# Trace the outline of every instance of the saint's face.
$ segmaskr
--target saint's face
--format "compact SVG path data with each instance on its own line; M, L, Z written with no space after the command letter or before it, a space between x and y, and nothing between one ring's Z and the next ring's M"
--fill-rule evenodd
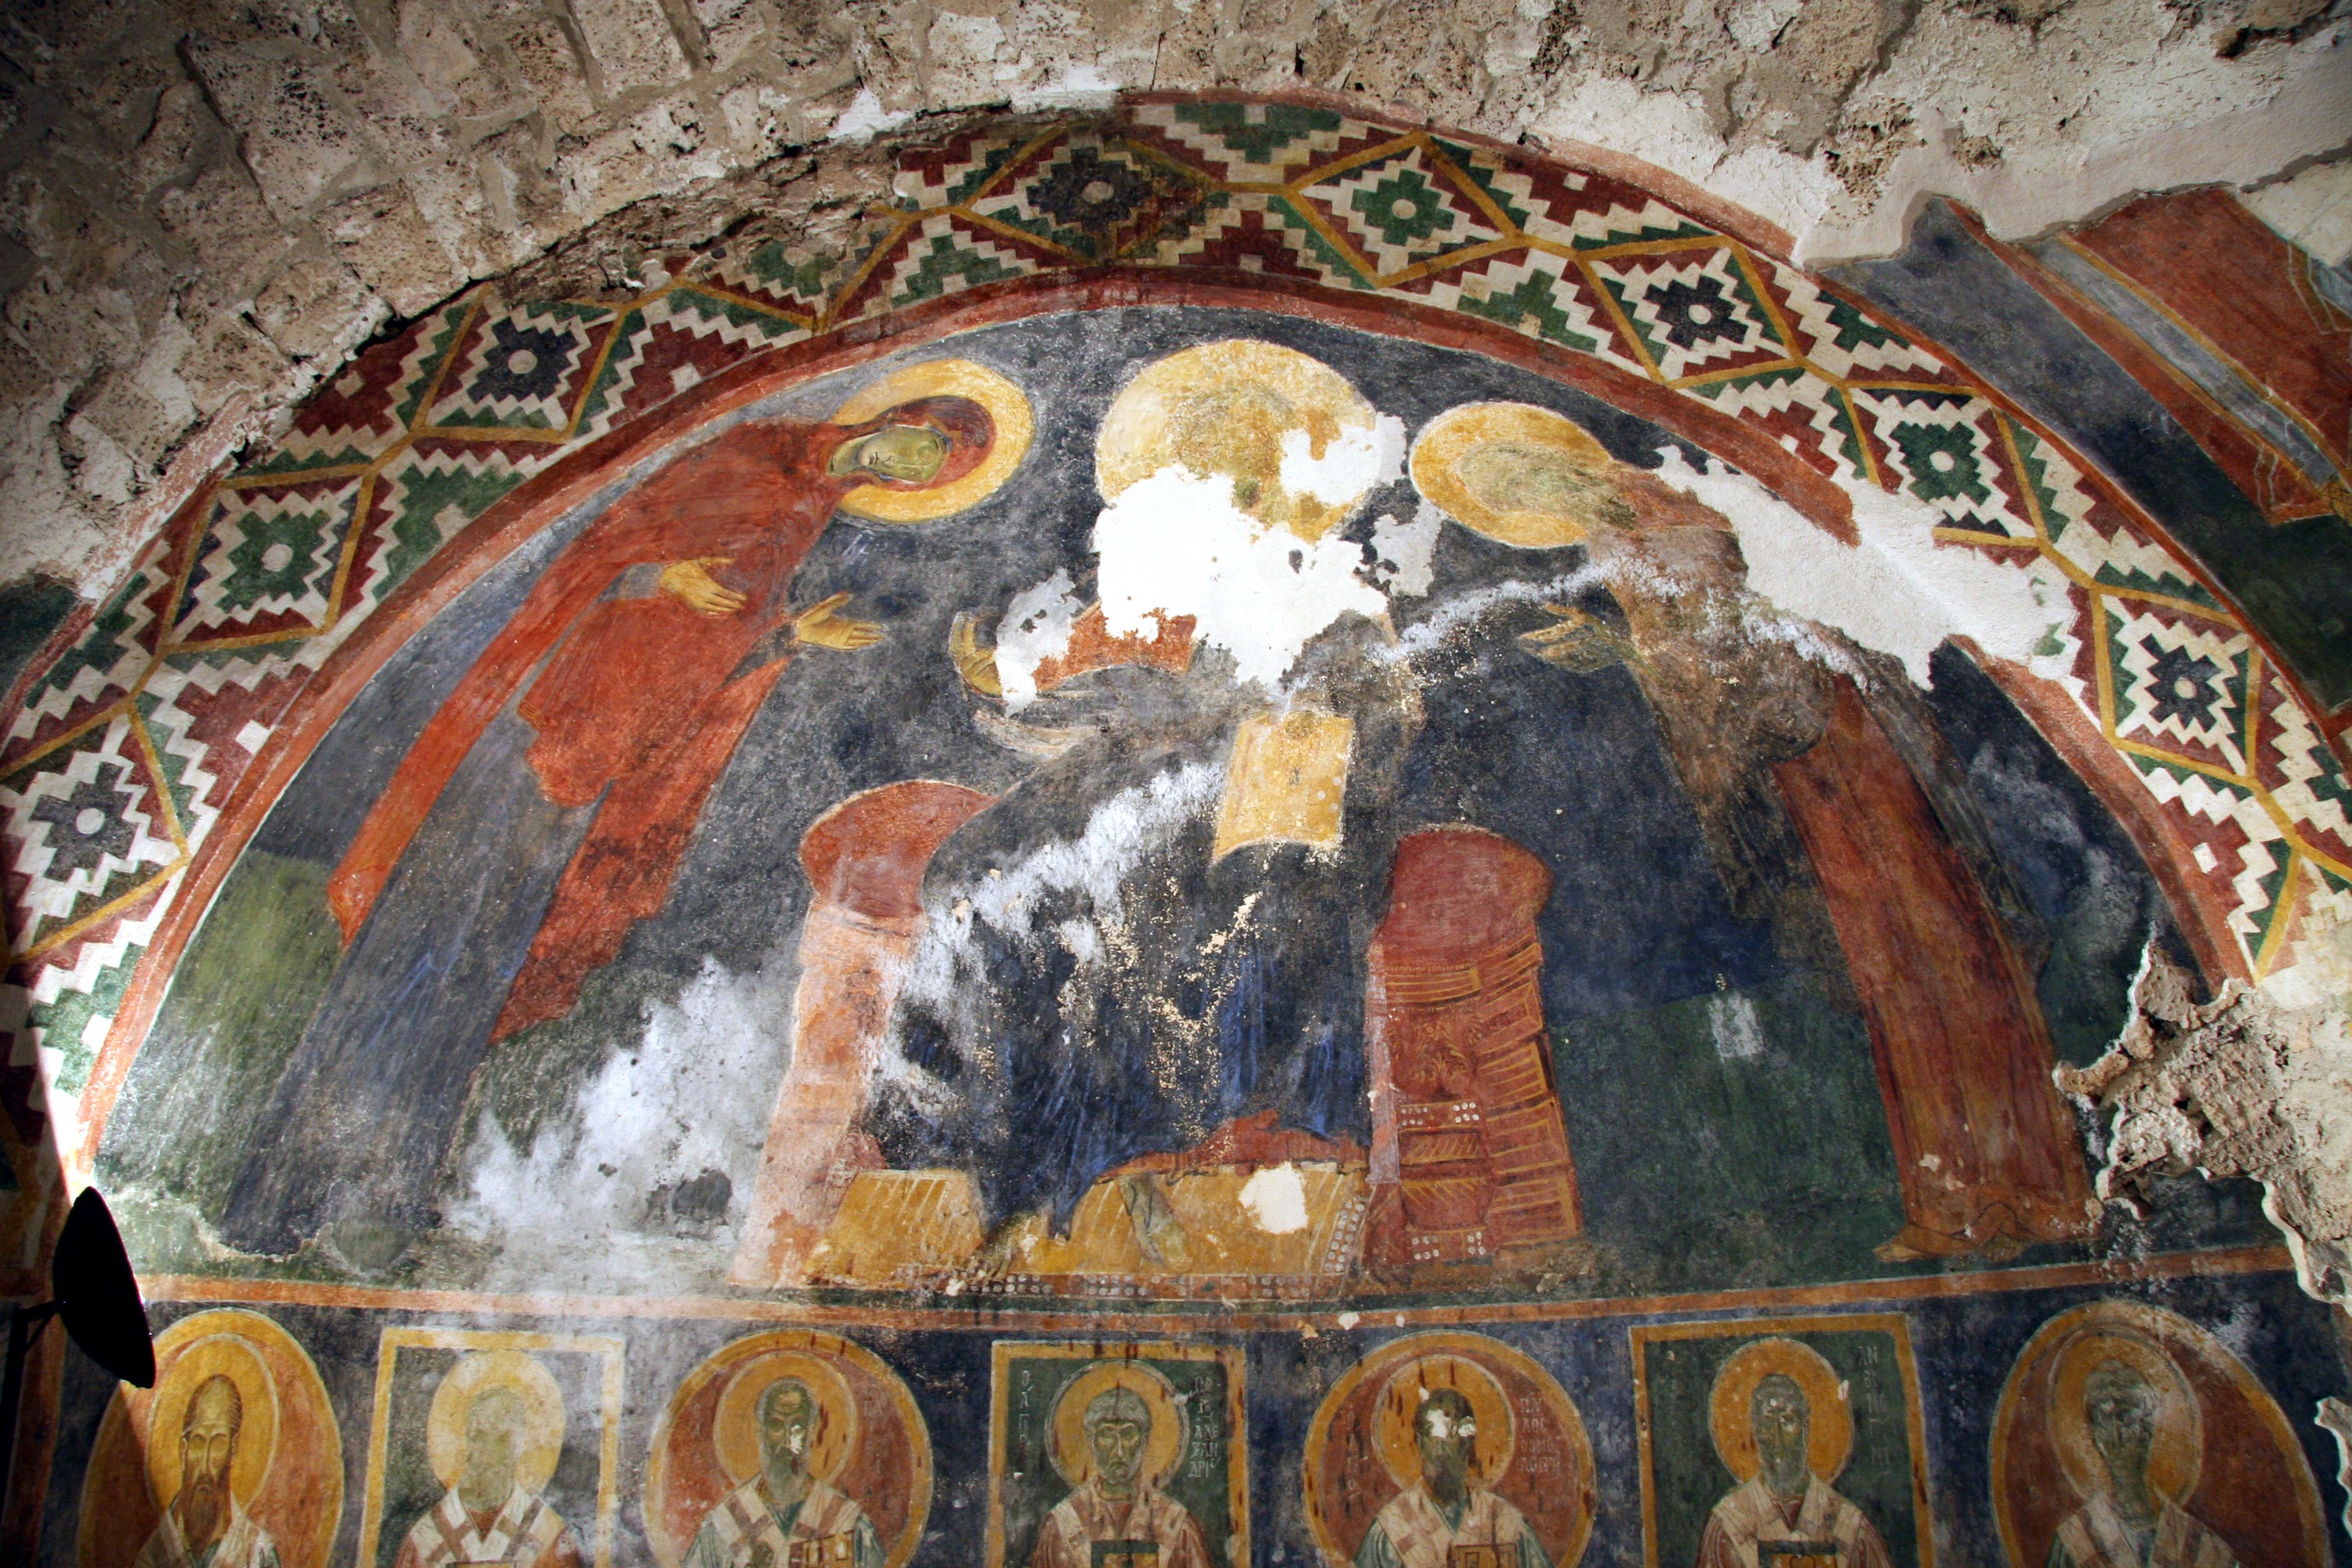
M797 1474L805 1468L814 1434L814 1414L812 1400L796 1389L788 1388L766 1401L762 1415L761 1440L763 1457L771 1474Z
M920 483L933 479L944 465L949 452L949 443L940 433L929 427L890 425L862 440L856 459L858 468L883 478L903 482Z
M1456 1488L1467 1479L1474 1456L1478 1424L1466 1399L1447 1391L1432 1394L1424 1403L1415 1423L1415 1434L1425 1479L1443 1488Z
M467 1411L459 1491L469 1507L483 1509L503 1501L512 1489L520 1445L521 1409L517 1399L504 1389L492 1388L477 1398Z
M1108 1489L1121 1493L1133 1488L1140 1468L1150 1432L1149 1420L1139 1420L1125 1413L1094 1423L1088 1434L1097 1471Z
M1768 1485L1779 1495L1790 1495L1801 1487L1809 1474L1810 1408L1804 1394L1791 1379L1773 1373L1759 1384L1751 1406L1754 1435Z
M232 1400L217 1393L215 1385L207 1385L192 1400L183 1432L181 1455L183 1489L197 1493L215 1491L225 1486L234 1459L238 1420Z
M2153 1400L2144 1380L2123 1363L2110 1362L2095 1372L2085 1387L2084 1414L2093 1441L2114 1477L2136 1479L2145 1473L2154 1436Z

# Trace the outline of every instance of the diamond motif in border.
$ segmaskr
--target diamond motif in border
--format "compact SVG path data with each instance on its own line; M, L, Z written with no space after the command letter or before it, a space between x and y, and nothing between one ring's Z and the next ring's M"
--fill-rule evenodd
M1431 295L1439 302L1450 302L1455 310L1574 351L1615 360L1638 374L1647 374L1639 361L1624 351L1586 278L1570 263L1543 252L1524 250L1486 257L1432 279Z
M958 134L929 146L913 148L902 153L892 186L903 211L925 211L965 203L984 189L1037 132L1030 131L982 131Z
M223 489L215 495L171 634L173 645L313 631L328 623L335 612L347 539L362 479L352 477Z
M1202 185L1117 140L1079 129L1045 146L1032 148L988 194L970 203L970 211L1038 237L1090 262L1108 261L1153 238L1167 221L1200 204Z
M835 324L891 309L900 308L992 283L1026 277L1061 264L1061 259L1034 242L980 228L949 213L939 211L906 224L886 242L836 308Z
M367 613L467 525L556 454L530 454L537 461L518 464L509 449L488 444L436 441L419 443L391 460L378 472L368 500L365 526L353 559L343 618L353 621Z
M98 609L78 639L26 687L24 703L9 722L5 751L11 762L81 723L130 691L151 663L158 640L158 622L173 586L178 553L169 531L150 541L125 582Z
M1879 462L1890 488L1899 487L1939 513L1945 527L2022 538L2032 536L2031 519L2021 508L2020 486L2006 468L2006 451L1998 415L1990 404L1970 395L1857 389L1852 395L1870 422Z
M1473 199L1417 145L1322 180L1300 193L1297 199L1310 204L1369 263L1369 270L1382 277L1506 237Z
M1787 359L1789 355L1730 247L1709 247L1620 254L1590 262L1592 272L1611 292L1660 375L1668 381Z
M1283 184L1337 155L1348 142L1364 137L1373 128L1328 110L1287 103L1192 103L1137 105L1130 110L1130 123L1157 143L1221 181L1239 184Z
M192 849L203 842L227 797L313 671L289 657L286 644L166 657L140 693L137 705L173 795L186 841Z
M1293 278L1339 288L1368 290L1373 285L1306 219L1285 195L1244 192L1212 196L1180 223L1171 224L1160 237L1155 255L1156 264L1170 267L1209 268Z
M2242 774L2248 764L2243 742L2251 639L2242 629L2175 614L2153 605L2109 596L2105 599L2114 732L2121 739L2175 752L2189 760Z
M2080 471L2055 448L2012 421L2005 420L2055 552L2100 585L2129 592L2161 594L2196 605L2221 617L2228 613L2183 567L2171 552L2141 532L2120 509L2087 487Z
M2260 685L2262 720L2254 761L2255 777L2312 847L2344 866L2352 866L2352 784L2275 668L2265 661Z
M1820 289L1802 273L1761 256L1753 256L1754 263L1780 308L1780 313L1798 352L1827 375L1841 380L1885 378L1959 384L1945 364L1852 304Z
M752 301L688 285L665 291L627 314L581 409L576 436L583 440L637 416L750 354L809 337L804 322Z
M497 315L484 315L466 334L429 416L433 426L491 432L502 429L564 431L601 347L614 326L614 312L605 307L559 301L519 307Z
M1841 391L1802 366L1782 365L1747 375L1706 382L1687 389L1723 412L1769 433L1777 444L1817 471L1831 478L1861 482L1864 475L1862 442Z
M839 279L840 263L836 257L795 255L778 240L750 249L734 247L708 263L697 281L759 304L794 314L804 323L817 318Z
M315 389L296 411L291 428L268 455L241 469L241 473L268 475L364 463L386 450L406 431L468 313L468 304L461 300L419 319L393 338L363 350L332 380Z
M129 713L119 711L0 779L0 843L5 849L5 884L18 954L34 953L65 940L68 931L181 865L186 846L173 803L148 755L142 729Z

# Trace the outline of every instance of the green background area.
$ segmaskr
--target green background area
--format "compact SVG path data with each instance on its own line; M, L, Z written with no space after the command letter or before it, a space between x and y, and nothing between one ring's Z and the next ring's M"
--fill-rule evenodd
M1733 1355L1761 1335L1646 1342L1637 1349L1646 1383L1659 1564L1696 1563L1706 1520L1714 1506L1738 1483L1717 1456L1710 1429L1710 1395L1717 1373ZM1854 1431L1852 1451L1843 1472L1827 1479L1876 1527L1896 1568L1918 1568L1911 1449L1895 1335L1885 1329L1789 1333L1784 1336L1820 1352L1848 1388Z
M1051 1436L1055 1405L1065 1387L1102 1363L1076 1357L1021 1356L1016 1352L1006 1370L1003 1411L1005 1423L1003 1519L1007 1564L1029 1563L1038 1530L1050 1510L1071 1492L1051 1462ZM1219 1362L1136 1357L1135 1363L1165 1376L1188 1415L1187 1440L1172 1471L1160 1480L1160 1490L1191 1510L1207 1542L1211 1560L1219 1568L1231 1568L1227 1547L1234 1529L1229 1508L1229 1433L1225 1420L1227 1395L1224 1366Z

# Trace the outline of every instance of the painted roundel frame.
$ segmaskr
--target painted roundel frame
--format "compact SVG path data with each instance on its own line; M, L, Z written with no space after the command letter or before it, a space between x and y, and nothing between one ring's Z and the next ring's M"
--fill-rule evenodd
M1668 377L1645 342L1666 342L1605 283L1613 259L1712 268L1790 340L1803 309L1843 327L1750 370L1821 384L1853 431L1872 386L1968 414L1945 427L2024 476L2021 517L1937 531L1939 542L2019 564L2051 561L2080 603L2077 682L2092 698L1997 658L1985 667L2131 835L2209 977L2258 977L2284 947L2305 867L2352 882L2352 858L2250 753L2317 733L2315 712L2221 590L2157 523L2082 456L2006 399L1968 378L1954 355L1783 258L1788 237L1673 177L1591 149L1550 160L1473 138L1360 120L1319 99L1127 100L1112 115L1005 132L1003 146L974 135L906 154L898 207L873 215L871 247L833 284L759 275L751 259L705 257L629 304L562 306L597 313L603 334L567 418L530 428L468 424L452 366L498 322L554 305L499 313L486 292L439 311L394 344L417 383L394 405L396 434L354 465L321 462L335 432L299 440L205 489L173 518L110 605L145 614L147 627L101 679L96 704L60 700L41 684L80 658L100 623L20 682L0 787L26 784L60 747L122 730L128 760L162 778L157 672L177 653L254 658L285 642L326 636L334 644L269 725L247 725L249 763L215 769L216 798L171 812L154 877L65 923L16 921L20 984L143 929L108 1018L91 1000L79 1018L79 1138L60 1137L76 1169L86 1170L174 965L264 816L366 683L405 641L497 563L614 480L689 441L715 419L798 384L922 346L950 353L961 331L1063 311L1186 304L1260 310L1464 351L1532 372L1640 417L1753 476L1830 535L1855 542L1854 498L1912 458L1865 431L1844 457L1810 451L1706 377ZM520 453L528 474L407 568L355 589L356 523L318 625L230 637L186 635L190 576L217 507L356 470L364 493L403 452ZM2118 735L2111 640L2084 621L2113 606L2199 625L2240 651L2253 710L2234 771L2187 749L2156 747ZM1309 184L1412 163L1513 232L1509 239L1377 269L1400 258L1352 247ZM1029 206L1023 180L1090 138L1178 188L1160 231L1092 251ZM758 309L775 342L635 412L613 391L621 325ZM1186 150L1186 103L1224 106L1202 123L1265 121L1327 126L1306 135L1306 172L1229 166L1222 176ZM1506 300L1496 274L1533 268L1559 288L1572 269L1602 308L1617 347L1560 341L1522 282ZM2067 552L2066 542L2126 538L2141 553L2168 558L2180 592L2127 597ZM1265 238L1275 208L1296 266L1266 270L1272 250L1212 265L1185 258L1202 230ZM1611 189L1646 204L1559 223L1537 217L1538 193ZM1895 355L1912 378L1829 373L1836 341ZM937 276L908 258L962 243L988 264ZM2285 877L2253 891L2229 863L2260 850ZM1578 245L1573 223L1636 224L1622 244ZM2191 807L2233 787L2252 801L2223 822ZM145 662L111 697L110 672ZM2324 737L2304 750L2334 769Z

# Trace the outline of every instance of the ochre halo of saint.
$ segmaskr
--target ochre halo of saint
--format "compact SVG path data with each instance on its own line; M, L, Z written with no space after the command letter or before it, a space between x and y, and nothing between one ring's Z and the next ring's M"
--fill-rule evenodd
M1155 1369L1132 1360L1098 1363L1070 1381L1056 1397L1049 1430L1049 1456L1056 1471L1073 1489L1049 1511L1039 1529L1027 1568L1092 1568L1109 1561L1127 1568L1210 1568L1206 1538L1190 1510L1161 1488L1186 1452L1190 1424L1170 1382Z
M773 1330L735 1340L699 1363L677 1386L654 1436L644 1475L644 1516L654 1559L670 1568L752 1568L757 1563L841 1564L843 1568L898 1568L921 1542L932 1493L929 1436L911 1394L887 1363L853 1342L810 1331Z
M582 1557L572 1528L542 1497L561 1460L566 1425L562 1396L552 1374L537 1358L519 1350L491 1350L463 1354L436 1386L425 1419L426 1458L444 1495L410 1524L394 1562L394 1568L450 1568L491 1563L515 1568L580 1568Z
M1517 548L1549 549L1580 542L1597 526L1631 528L1638 519L1612 488L1612 476L1622 466L1591 433L1563 415L1531 405L1496 402L1459 405L1432 420L1416 438L1411 455L1411 475L1422 495L1475 532Z
M1234 480L1234 504L1261 522L1316 541L1346 518L1364 491L1360 487L1345 496L1315 492L1295 482L1300 458L1318 462L1342 437L1370 437L1379 420L1375 410L1340 373L1303 352L1256 340L1234 339L1195 345L1150 363L1120 391L1101 420L1096 447L1097 483L1105 500L1115 501L1127 489L1172 466L1202 478L1222 475Z
M276 1387L257 1352L238 1334L215 1332L188 1344L168 1379L159 1379L151 1415L151 1429L165 1433L186 1430L205 1419L195 1408L202 1403L233 1404L236 1437L228 1489L240 1509L249 1504L267 1477L276 1451L278 1412ZM168 1442L149 1444L146 1459L152 1496L168 1512L188 1478L179 1457Z
M1574 1403L1538 1363L1503 1342L1466 1331L1435 1331L1399 1339L1370 1352L1333 1384L1310 1428L1303 1476L1309 1527L1327 1559L1365 1568L1570 1568L1580 1559L1591 1532L1595 1490L1591 1443Z
M803 1352L780 1350L749 1363L730 1379L720 1398L713 1426L712 1441L722 1468L738 1485L759 1475L764 1460L761 1410L769 1389L788 1378L803 1384L814 1403L814 1424L806 1451L808 1472L821 1481L833 1482L857 1445L858 1423L856 1400L843 1377L824 1358Z
M1853 1433L1852 1415L1841 1379L1821 1354L1799 1342L1775 1336L1751 1342L1734 1354L1718 1372L1710 1393L1710 1435L1719 1458L1735 1478L1744 1482L1755 1477L1762 1463L1750 1419L1750 1404L1763 1378L1776 1373L1793 1381L1808 1401L1810 1436L1807 1457L1811 1473L1832 1481L1843 1472L1851 1454Z
M342 1474L340 1436L323 1385L302 1346L266 1316L236 1309L218 1309L184 1317L156 1335L158 1378L152 1390L119 1389L102 1419L83 1478L76 1556L85 1568L321 1568L341 1514Z
M1425 1463L1420 1417L1425 1401L1440 1390L1456 1392L1467 1405L1477 1439L1470 1455L1468 1475L1489 1488L1508 1469L1517 1435L1508 1397L1494 1375L1467 1357L1439 1354L1412 1360L1391 1375L1381 1393L1374 1437L1381 1463L1399 1488L1410 1488L1423 1479Z
M1830 1484L1843 1471L1853 1445L1853 1424L1843 1383L1820 1352L1798 1341L1774 1336L1746 1344L1719 1369L1710 1394L1710 1431L1718 1456L1738 1483L1711 1510L1701 1541L1697 1568L1754 1568L1767 1547L1786 1568L1891 1568L1891 1559L1875 1524Z
M542 1489L554 1471L561 1454L564 1424L562 1397L551 1375L537 1359L517 1350L471 1353L459 1360L434 1392L427 1420L427 1451L430 1467L445 1487L454 1485L463 1466L466 1420L478 1397L494 1386L514 1394L526 1424L526 1441L519 1447L516 1468L519 1482L532 1491Z
M2149 1423L2147 1481L2166 1497L2183 1498L2194 1493L2201 1467L2203 1445L2201 1410L2177 1366L2152 1340L2126 1331L2109 1329L2084 1334L2069 1342L2055 1364L2050 1421L2053 1444L2067 1478L2078 1496L2088 1500L2105 1485L2107 1462L2102 1456L2089 1404L2109 1396L2109 1386L2129 1380L2146 1390Z

